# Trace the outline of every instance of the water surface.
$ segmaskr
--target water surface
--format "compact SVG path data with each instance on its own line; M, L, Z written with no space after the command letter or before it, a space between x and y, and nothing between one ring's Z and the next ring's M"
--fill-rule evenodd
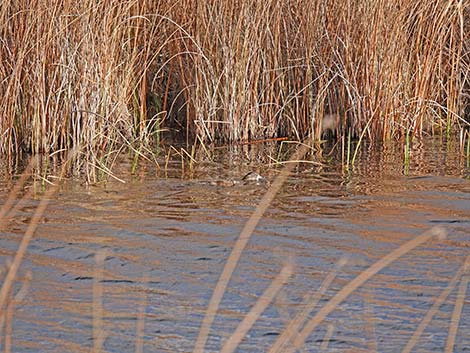
M125 185L111 179L106 185L86 186L77 181L67 181L50 204L22 263L16 292L29 271L33 276L26 298L15 309L13 324L13 347L16 352L81 352L92 347L93 287L96 254L105 251L102 285L105 335L104 350L110 352L135 352L137 312L145 310L144 351L161 352L192 352L201 322L219 275L243 226L278 173L280 168L269 164L269 155L277 157L278 149L268 152L247 146L216 151L211 162L200 158L190 171L176 160L165 170L147 166L134 175L127 174L128 166L124 165L117 170ZM347 172L334 154L314 157L324 166L304 163L296 169L268 209L247 246L223 300L207 345L207 351L217 352L244 316L288 260L295 263L295 272L274 302L263 314L239 348L238 352L260 352L268 349L292 317L304 306L303 297L316 291L341 258L349 259L321 301L322 305L366 268L407 241L436 225L443 226L449 234L447 239L427 242L380 272L341 304L310 337L305 346L304 352L318 352L329 323L334 327L329 349L334 352L362 352L376 345L380 352L400 352L437 296L442 292L469 254L470 204L469 170L460 154L448 150L447 145L437 142L429 148L415 148L408 166L399 151L363 150L354 171ZM14 255L28 223L43 194L38 188L1 232L0 251L2 263ZM429 325L414 352L443 352L457 292L455 288ZM470 303L466 298L457 338L455 352L463 352L470 347ZM267 177L268 182L260 184L235 182L252 169ZM5 200L13 182L5 180L1 185L1 200Z

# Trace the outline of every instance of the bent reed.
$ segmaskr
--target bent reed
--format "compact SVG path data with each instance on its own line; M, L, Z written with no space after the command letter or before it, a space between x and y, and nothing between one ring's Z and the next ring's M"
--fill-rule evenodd
M338 137L347 135L379 141L437 132L468 137L470 106L470 21L470 3L462 0L452 1L411 0L355 1L283 0L279 1L213 0L195 2L186 0L136 1L7 0L0 3L0 150L2 155L12 158L24 152L47 155L76 148L80 151L77 168L106 170L120 152L128 148L139 157L155 153L162 130L171 130L188 137L188 141L229 142L288 136L299 141L308 134L319 140L326 124ZM322 125L323 116L335 116L335 125L331 126L331 119Z

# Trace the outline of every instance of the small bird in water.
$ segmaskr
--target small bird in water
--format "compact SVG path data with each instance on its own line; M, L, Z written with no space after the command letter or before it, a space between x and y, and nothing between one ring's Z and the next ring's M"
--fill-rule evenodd
M210 185L219 186L233 186L243 184L243 185L252 184L260 185L261 184L267 183L267 182L266 178L262 176L257 173L252 171L252 172L247 173L244 177L240 179L230 180L214 180L209 182Z
M255 172L252 171L248 173L242 178L242 181L247 182L254 182L258 183L261 182L265 182L266 180L264 177Z

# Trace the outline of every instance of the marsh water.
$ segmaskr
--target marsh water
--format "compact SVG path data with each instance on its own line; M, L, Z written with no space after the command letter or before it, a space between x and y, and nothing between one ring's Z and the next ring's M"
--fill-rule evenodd
M279 147L236 146L211 152L211 158L201 156L191 165L175 157L165 166L142 165L132 176L128 164L117 165L115 173L125 184L111 178L106 184L84 185L79 181L67 180L51 201L22 262L15 288L15 294L25 282L30 282L26 294L15 308L12 324L12 346L14 352L83 352L93 347L93 290L94 278L102 271L100 300L103 310L104 352L134 352L142 333L144 352L191 352L212 293L225 263L240 232L282 167L271 162L280 156ZM319 308L365 269L409 240L435 226L444 226L449 236L444 240L432 239L391 264L350 295L309 337L303 351L360 352L401 352L420 322L470 254L470 171L466 160L457 150L439 140L424 146L415 146L406 164L401 149L362 148L354 170L347 172L336 153L312 156L315 163L303 163L294 170L262 218L243 253L218 311L206 347L207 352L217 352L287 261L294 264L294 273L239 346L238 352L266 352L288 323L305 305L304 298L318 290L326 276L337 268L339 259L347 259L347 264L338 270L336 278L320 300ZM26 228L43 194L38 186L4 228L0 240L0 260L5 263L14 256ZM443 352L458 291L454 288L424 332L413 352ZM467 293L457 333L455 353L470 350L470 301ZM238 182L249 171L256 171L268 180L262 183ZM6 178L1 184L0 198L3 203L15 182ZM103 268L96 265L96 254L104 254ZM141 311L144 318L144 330L136 330ZM325 332L332 332L326 349Z

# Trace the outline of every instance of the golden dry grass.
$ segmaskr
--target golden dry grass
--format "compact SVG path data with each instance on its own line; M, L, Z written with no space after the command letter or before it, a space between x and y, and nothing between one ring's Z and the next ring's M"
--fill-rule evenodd
M310 134L319 139L325 127L334 128L337 134L380 140L399 138L409 132L416 137L429 130L449 134L467 127L470 108L470 42L468 38L470 5L467 1L393 0L368 1L270 0L261 2L216 0L197 2L185 0L167 1L108 1L8 0L0 3L0 152L12 158L26 152L50 154L75 147L81 151L73 170L83 172L89 180L97 179L101 173L108 173L117 155L126 150L139 157L152 155L162 129L171 129L178 134L204 141L232 141L289 136L299 140ZM324 116L335 116L336 123L332 125L330 120L322 122Z

